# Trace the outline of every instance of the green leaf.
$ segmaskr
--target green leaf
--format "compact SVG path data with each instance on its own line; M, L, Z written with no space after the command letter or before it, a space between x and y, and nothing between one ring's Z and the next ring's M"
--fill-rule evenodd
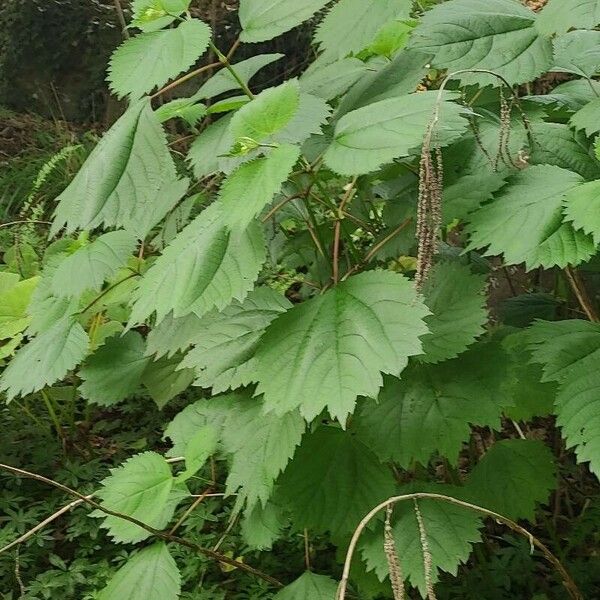
M355 175L368 173L396 158L405 157L419 152L428 126L432 118L438 95L438 92L423 92L401 97L391 98L370 104L344 115L336 125L333 140L325 155L325 163L333 170L344 175ZM442 145L447 145L456 139L467 129L468 121L462 117L466 110L453 102L441 101L440 116L440 124L437 130L436 142Z
M584 183L574 188L567 193L565 197L565 205L564 212L566 220L571 222L575 229L580 230L589 235L593 236L595 244L600 244L600 180Z
M525 519L534 520L536 503L545 503L548 499L550 491L556 487L556 469L552 453L542 441L513 439L496 441L468 476L465 492L468 500L512 519Z
M574 27L577 28L590 28L600 23L600 0L550 0L537 17L536 28L544 34L563 33Z
M590 462L590 470L600 478L600 374L597 367L600 356L600 325L580 320L569 320L555 323L538 322L530 330L532 343L531 347L534 361L543 365L545 381L556 381L560 384L555 405L558 423L569 448L574 447L579 462Z
M306 425L298 411L291 412L279 417L273 413L263 414L262 402L256 399L245 398L242 402L238 403L223 427L223 446L225 451L231 455L231 463L226 483L226 494L237 494L236 508L240 509L244 504L250 512L259 501L264 507L271 496L275 481L293 456L302 438Z
M194 96L195 99L212 98L218 96L227 92L240 89L240 84L228 69L222 69L205 82ZM257 72L265 67L283 58L284 54L276 53L271 54L261 54L233 64L232 66L239 78L247 85Z
M111 470L111 474L101 482L102 486L96 494L105 508L133 517L154 528L161 529L167 525L172 517L177 504L189 493L184 486L174 487L174 479L169 465L162 456L154 452L145 452L134 456L118 467ZM149 532L135 524L117 517L96 511L95 516L104 517L102 527L108 530L111 537L118 543L137 543L151 536Z
M145 341L139 333L131 331L123 336L114 336L89 356L84 365L79 371L79 375L83 382L80 387L81 395L90 401L103 406L111 406L125 399L136 391L141 384L143 373L150 360L145 354Z
M321 426L313 433L305 435L292 461L278 482L280 495L291 511L293 522L298 529L309 528L319 532L329 531L336 536L352 532L364 516L377 504L393 495L395 486L388 467L380 463L372 452L353 435L333 427Z
M268 502L264 508L260 503L256 504L251 511L246 511L241 523L241 534L244 541L251 549L262 550L270 550L275 542L281 535L285 523L283 517L282 510L272 502Z
M335 600L337 591L337 582L329 577L317 574L307 571L292 583L286 586L282 589L274 596L274 600Z
M264 393L266 410L281 414L299 408L306 420L311 420L327 408L332 416L343 422L353 410L358 395L376 396L382 383L381 373L399 374L407 364L408 357L421 352L420 336L428 331L422 319L429 313L415 292L412 282L400 275L389 272L368 272L352 277L323 294L294 307L273 321L263 337L256 355L257 361L258 393Z
M176 482L184 482L196 474L216 451L219 437L219 430L210 425L205 425L196 431L196 432L189 440L186 446L185 457L185 470L176 477Z
M214 394L249 384L256 380L254 354L260 339L268 325L280 314L291 308L291 304L285 297L270 289L262 287L251 292L243 302L235 301L221 312L213 311L194 324L197 334L192 341L194 347L184 359L182 366L194 369L197 376L196 385L205 388L212 388Z
M83 360L87 352L89 340L81 325L67 315L59 320L20 349L2 374L0 381L0 390L5 391L9 399L19 395L23 396L42 389L62 379Z
M131 25L145 31L156 31L169 25L176 20L177 16L186 11L192 0L135 0L131 3L133 12Z
M315 35L315 42L319 45L325 56L330 56L335 59L344 57L351 53L356 54L368 46L376 37L381 27L392 20L408 18L412 7L412 0L339 0L328 13L319 26Z
M246 227L273 199L288 178L300 155L300 149L296 146L284 145L272 149L267 155L243 164L226 179L221 187L219 194L219 200L223 206L223 212L227 214L226 219L228 225L232 227Z
M223 117L208 126L196 139L193 143L188 153L188 160L191 164L197 179L201 179L211 174L221 170L221 157L229 151L234 142L233 137L228 129L234 114L230 114Z
M394 460L404 468L409 468L414 461L426 465L435 451L455 465L462 446L470 437L470 425L488 426L494 428L500 428L502 408L512 403L508 395L507 376L507 358L498 343L478 343L458 358L435 365L415 365L408 368L399 379L387 377L377 402L368 399L361 407L354 421L359 436L383 461Z
M98 600L170 600L177 600L180 594L181 586L181 576L178 568L167 548L163 542L158 542L139 551L131 558L113 575L108 584L98 595Z
M162 409L169 401L187 389L191 384L194 379L195 373L190 369L182 368L181 361L183 357L176 355L169 358L165 357L148 364L142 376L141 381L158 407ZM146 349L146 355L150 354Z
M469 268L458 263L441 262L434 267L424 287L425 304L434 313L424 319L431 332L421 338L423 345L423 355L420 360L427 363L434 363L454 358L469 347L483 333L488 317L486 306L486 280L484 276L472 274Z
M418 499L418 505L423 521L431 557L432 575L433 583L439 580L439 571L457 575L459 565L467 562L472 549L472 544L480 541L482 523L477 514L459 506L442 501L430 499ZM406 501L395 504L392 522L392 530L398 558L403 574L413 586L418 588L422 596L426 596L425 572L420 532L413 501ZM388 575L388 566L383 547L383 528L379 526L372 532L366 532L365 537L360 546L361 554L369 570L374 570L378 578L383 581ZM402 490L402 494L422 491L460 497L463 489L444 485L422 485L416 484Z
M288 124L280 131L273 138L276 143L300 144L307 140L311 135L320 135L322 132L322 128L331 114L331 107L321 98L305 93L301 93L297 112Z
M0 273L0 339L12 337L20 333L26 329L31 319L26 312L32 296L40 280L40 277L34 277L20 281L18 275L10 273Z
M178 179L174 164L166 144L166 137L148 101L142 101L131 106L102 139L68 187L59 197L51 232L54 236L64 225L68 234L78 229L91 230L103 225L107 227L122 227L134 233L141 239L164 217L187 191L188 179Z
M267 41L294 28L311 17L328 4L329 0L304 0L298 3L285 0L276 0L266 3L262 0L241 0L239 7L239 18L242 26L241 41L250 43Z
M595 247L591 238L575 230L571 224L563 221L563 206L565 195L583 181L579 175L556 166L539 165L530 167L514 175L494 200L470 215L470 224L467 229L471 236L469 249L487 247L486 256L504 254L505 264L519 264L524 262L528 271L540 266L547 268L558 266L562 268L570 264L577 264L594 255Z
M393 55L407 45L411 32L418 22L409 20L397 20L384 24L368 48L367 52L386 57L391 59Z
M466 69L485 69L502 76L511 85L533 81L552 65L552 44L549 38L540 35L535 27L536 14L516 0L450 0L425 13L420 24L413 32L410 44L412 48L434 55L432 66L454 72ZM502 85L499 80L486 74L472 74L464 73L454 76L464 84L475 83Z
M590 153L587 142L583 136L575 134L567 125L555 123L537 123L534 128L534 144L531 152L530 163L536 165L554 165L577 173L588 180L600 177L600 164Z
M181 351L185 351L202 332L202 320L193 313L179 318L174 318L170 313L157 325L149 332L147 339L147 355L154 355L157 359L164 356L171 357Z
M589 79L597 72L600 67L600 32L596 31L573 31L554 39L554 63L551 70L554 71L570 73Z
M577 130L584 130L587 136L591 136L599 132L600 132L600 98L597 98L586 104L573 115L570 120L570 124Z
M188 19L180 24L177 28L140 34L123 42L111 57L108 79L112 91L120 98L127 96L137 99L183 72L188 70L204 52L208 46L211 36L211 28L198 19Z
M282 130L291 121L298 111L300 100L299 84L297 80L292 79L276 87L269 88L258 95L250 102L236 112L231 121L230 131L235 140L242 138L250 138L259 143L266 141L274 134Z
M201 316L214 308L222 309L233 300L242 300L252 288L265 259L265 249L262 231L257 223L251 223L246 230L230 230L225 223L222 206L216 202L203 211L191 224L186 227L164 251L145 275L135 293L130 323L141 323L155 311L159 323L171 311L176 318L192 313Z
M136 236L126 231L115 231L104 234L91 243L82 247L62 261L52 275L52 292L57 297L80 297L84 291L99 291L106 280L115 276L124 265L135 249L137 244Z
M161 105L155 112L160 123L176 118L181 118L192 127L207 113L207 106L201 103L197 103L191 98L179 98Z
M299 79L300 86L302 91L327 100L331 100L339 96L345 92L362 77L367 73L368 66L361 61L355 58L343 58L331 63L323 65L318 62L312 63Z

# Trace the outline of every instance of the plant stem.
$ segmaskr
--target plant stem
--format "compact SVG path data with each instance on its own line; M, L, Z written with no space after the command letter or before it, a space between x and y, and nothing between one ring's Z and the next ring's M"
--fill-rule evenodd
M64 438L62 430L62 426L58 418L56 413L52 402L45 390L41 390L41 395L43 399L49 415L54 426L58 437L60 439L64 442Z
M570 285L582 309L590 321L595 322L600 322L600 318L597 313L594 306L580 277L578 272L572 267L568 266L564 270Z
M134 272L129 275L123 279L110 286L103 291L83 309L78 312L79 315L84 314L89 310L99 301L110 292L116 288L123 283L135 277L140 276L140 273Z
M130 35L128 30L126 21L124 15L122 6L120 0L113 0L118 20L121 27L121 33L125 39L129 39Z
M205 72L220 66L222 64L219 62L213 62L215 63L208 64L188 73L172 82L156 92L156 93L150 96L151 99L154 99L168 92L189 80Z
M219 61L231 74L237 82L242 90L250 99L254 99L254 95L251 91L248 86L241 78L234 68L232 66L229 60L229 57L225 55L216 47L212 41L210 43L210 47L217 57Z
M332 271L332 275L334 286L339 282L339 250L341 234L341 223L346 205L351 201L356 191L356 184L359 176L355 176L347 187L346 192L342 200L338 209L338 215L335 223L334 230L333 256Z

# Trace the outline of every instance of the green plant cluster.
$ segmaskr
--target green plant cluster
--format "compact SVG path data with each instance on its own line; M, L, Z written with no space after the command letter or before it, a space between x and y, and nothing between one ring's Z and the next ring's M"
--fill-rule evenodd
M327 600L394 598L592 598L597 596L600 451L600 326L597 307L600 230L600 84L594 79L600 67L600 6L596 1L551 0L537 13L516 0L451 0L426 7L408 0L239 1L240 40L230 49L216 47L210 25L190 14L190 0L133 0L131 27L139 30L114 50L108 71L109 87L128 109L101 139L46 216L42 209L17 226L0 271L0 390L6 399L4 421L20 420L0 468L11 483L2 501L9 518L1 536L12 553L24 543L24 558L0 554L10 574L14 597L152 600L244 598ZM256 94L251 80L264 67L285 63L282 54L260 54L236 61L237 46L266 42L317 16L314 60L304 73ZM36 576L25 581L27 550L52 540L26 533L43 515L74 501L72 524L55 528L54 548L79 544L83 548L50 554L52 569L40 570L42 558L33 551ZM37 441L28 455L17 442L35 426L57 436L57 473ZM61 153L48 162L33 187L35 196L64 157ZM178 86L211 73L191 96L175 97ZM38 501L40 483L62 490L49 502ZM47 219L49 234L23 246L22 235L35 236ZM164 123L189 143L182 157L178 139L168 139ZM31 508L17 485L36 490ZM377 505L382 509L367 524L363 520Z

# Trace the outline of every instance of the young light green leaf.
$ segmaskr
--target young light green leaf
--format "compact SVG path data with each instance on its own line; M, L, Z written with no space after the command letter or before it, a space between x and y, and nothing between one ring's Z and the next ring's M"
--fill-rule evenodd
M213 426L209 425L205 425L197 430L189 440L186 446L185 457L185 470L176 477L176 482L184 482L196 474L204 465L210 457L215 453L219 439L219 430Z
M291 303L283 296L269 288L260 287L251 292L243 302L235 301L221 312L213 311L194 324L196 335L191 341L195 347L189 351L182 363L182 367L193 368L197 376L196 385L205 388L212 388L213 394L251 384L256 378L255 369L256 363L253 357L260 339L266 328L278 315L292 307Z
M160 124L172 119L177 118L181 118L191 127L195 126L198 121L207 114L207 106L201 103L197 103L191 98L179 98L161 105L155 112Z
M469 475L465 488L466 497L472 502L515 520L523 518L533 520L537 503L545 503L548 499L550 491L556 487L556 469L553 456L549 448L541 441L514 439L495 442Z
M420 24L414 31L411 37L410 47L434 55L432 66L453 72L471 69L484 69L500 75L511 85L532 81L550 67L552 62L552 44L549 38L539 34L535 26L536 14L516 0L450 0L425 13ZM455 76L464 84L480 83L502 85L498 79L487 74L462 73Z
M469 440L471 424L499 428L503 408L513 403L508 395L507 372L507 356L497 343L479 343L457 358L434 365L413 365L402 374L402 379L387 377L377 402L365 401L353 423L361 439L384 461L393 460L406 469L415 461L426 465L435 451L454 464L457 460L463 443Z
M273 413L263 414L262 400L247 398L238 404L223 426L223 448L231 457L231 464L226 484L226 494L237 494L236 509L240 509L245 505L250 512L259 501L264 507L272 494L275 480L285 468L292 457L301 441L306 425L298 411L290 412L280 417Z
M325 162L331 169L343 175L356 175L368 173L396 158L408 156L412 153L418 153L428 126L432 119L438 96L437 92L428 91L379 101L353 111L343 116L336 125L333 140L325 155ZM462 117L466 114L466 110L455 103L442 100L440 104L440 118L435 141L441 145L446 145L457 139L467 129L468 121Z
M382 383L382 373L399 374L407 364L408 357L420 353L422 345L418 338L428 332L423 320L428 313L409 280L400 275L389 272L367 272L351 278L325 293L294 307L273 321L263 337L256 355L257 363L258 393L265 393L265 409L280 415L298 408L307 420L311 420L327 407L332 416L343 423L354 408L357 396L376 396Z
M241 0L239 7L239 18L242 26L241 41L249 43L267 41L301 24L327 5L330 0L304 0L300 2L289 2L289 0L276 0L266 3L262 0Z
M519 264L524 262L528 270L541 266L548 268L555 266L564 267L570 264L578 264L594 254L595 246L591 237L575 230L571 224L563 221L563 206L565 195L581 183L582 179L579 175L556 166L538 165L529 168L513 176L506 187L496 196L495 200L471 214L468 228L471 238L469 249L487 247L486 255L503 254L506 264Z
M173 23L179 15L187 10L192 0L133 0L132 5L133 12L131 25L140 29L146 32L159 30Z
M108 78L112 91L121 98L128 96L135 100L190 68L207 48L211 37L211 28L199 19L189 19L182 22L177 28L143 33L127 40L112 54Z
M135 235L126 231L115 231L104 234L91 243L80 248L61 262L52 277L52 292L57 297L79 297L85 291L99 291L106 280L116 275L119 269L122 268L134 251L137 244L137 239Z
M166 137L148 101L141 101L131 106L102 139L71 183L59 197L51 233L55 234L65 225L67 234L78 229L91 230L103 225L109 227L122 227L134 233L141 239L161 220L187 191L188 179L178 179L175 167L166 144Z
M171 600L177 600L180 594L181 586L181 576L178 568L164 542L158 542L139 551L131 558L113 575L108 584L98 595L98 600Z
M536 21L536 28L545 35L550 35L556 33L564 33L573 28L591 28L600 23L600 0L550 0L540 13Z
M321 426L313 433L305 435L302 442L293 459L278 482L278 491L284 502L290 509L295 526L299 529L306 527L318 532L330 531L333 535L342 535L352 532L364 515L380 502L393 495L395 485L387 467L379 462L374 454L353 435L335 427Z
M600 180L580 184L568 192L565 197L564 208L564 212L566 220L571 222L574 228L592 236L596 244L600 246Z
M300 155L300 149L296 146L286 144L272 149L267 155L243 164L225 180L219 192L219 200L223 206L223 211L226 215L226 223L233 228L238 227L243 228L250 224L257 215L269 204L280 190L290 174Z
M0 377L0 391L5 391L9 400L19 395L25 395L37 391L62 379L83 360L87 352L89 340L87 335L81 325L68 316L64 316L20 349Z
M396 19L405 19L409 17L412 6L412 0L339 0L328 13L319 26L315 36L315 42L320 45L324 55L329 56L335 59L345 57L351 53L357 54L372 42L383 25Z
M292 583L286 586L282 589L274 596L274 600L335 600L337 589L337 582L329 577L316 574L310 571L307 571Z
M156 311L158 324L172 311L175 318L192 313L201 316L214 308L222 309L235 299L242 300L252 288L265 259L265 249L262 231L257 223L251 223L246 230L231 230L225 223L222 205L215 202L185 228L163 252L146 274L134 294L130 323L140 323Z
M424 287L425 304L434 313L424 319L431 333L421 337L424 355L419 359L426 363L434 363L454 358L469 347L483 332L488 319L485 293L487 284L484 276L472 274L469 268L458 263L441 262L434 267Z
M600 325L580 320L569 320L555 323L538 321L530 330L531 348L534 361L543 365L545 381L559 381L559 389L555 405L557 420L569 447L574 447L579 462L590 462L590 468L600 479L600 374L597 367L600 356Z
M133 517L154 528L161 529L167 525L172 517L177 504L189 493L184 486L174 486L174 479L169 465L163 457L155 452L145 452L134 456L118 467L111 470L111 474L101 482L102 486L96 494L105 508ZM137 543L151 536L149 532L135 524L117 517L97 511L93 515L105 518L102 527L108 530L111 537L118 543Z
M90 401L103 406L111 406L125 399L136 391L141 384L143 372L151 361L145 354L145 341L139 333L131 331L123 336L114 336L89 356L84 365L79 371L79 375L83 382L80 387L81 395Z
M30 302L32 296L40 280L38 276L20 281L18 275L10 273L0 273L0 339L9 338L18 334L25 330L31 320L27 313L27 308Z

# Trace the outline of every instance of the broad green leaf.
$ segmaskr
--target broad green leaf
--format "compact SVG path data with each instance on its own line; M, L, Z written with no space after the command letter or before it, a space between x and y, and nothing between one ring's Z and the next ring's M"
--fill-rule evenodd
M421 338L424 356L419 359L423 362L434 363L454 358L469 347L483 333L488 317L486 306L486 280L484 276L472 274L469 268L458 263L442 262L434 267L424 287L425 304L434 313L424 319L430 332Z
M367 73L367 65L354 57L345 58L323 65L318 62L313 63L303 74L299 80L300 86L302 91L327 100L332 100L345 92L362 77Z
M82 247L62 261L52 275L52 292L57 297L79 297L85 291L99 291L106 280L116 275L119 269L123 267L137 246L136 236L126 231L115 231L104 234L91 243Z
M227 92L240 89L240 84L228 69L223 68L205 82L194 96L195 99L212 98ZM247 85L254 75L263 68L283 58L284 54L274 53L272 54L260 54L234 64L232 66L240 79Z
M556 166L539 165L530 167L513 176L506 187L489 203L470 215L470 223L467 229L471 236L469 249L487 247L486 256L504 254L505 264L519 264L524 262L528 271L540 266L547 268L555 266L563 267L585 261L595 253L595 247L591 238L575 230L571 224L563 221L563 206L565 195L581 183L582 179L579 175Z
M374 454L353 435L335 427L321 426L315 432L304 436L303 440L292 461L278 482L278 492L291 512L293 522L298 529L307 528L319 532L329 531L336 536L351 533L363 517L377 504L394 494L395 484L387 466L380 463Z
M223 449L232 457L226 484L226 494L237 494L236 508L240 509L246 504L246 510L252 510L258 502L265 506L271 495L276 478L285 468L292 457L301 441L306 425L298 411L291 412L279 417L273 413L264 414L262 402L256 399L246 398L237 405L223 426Z
M267 155L243 164L224 181L219 192L219 201L223 206L227 224L233 228L238 227L245 227L250 224L280 191L300 156L300 149L296 146L284 145L272 149Z
M201 103L196 103L194 99L190 98L179 98L161 105L155 112L160 124L174 118L180 118L187 122L190 127L195 126L198 121L207 114L207 106Z
M575 172L587 179L594 179L600 177L600 163L592 155L589 149L587 141L584 136L576 134L566 124L550 123L537 123L534 128L534 144L531 150L530 163L534 165L554 165Z
M7 273L0 273L0 339L4 339L17 335L26 329L31 319L26 312L32 296L40 280L39 276L19 281L19 276Z
M418 505L423 521L431 557L432 577L434 582L438 581L440 571L456 575L460 564L466 563L472 550L472 544L480 541L482 522L477 514L464 508L442 501L430 499L418 499ZM398 558L403 574L412 585L418 588L422 596L426 597L425 571L420 532L413 501L408 500L396 504L393 509L392 528ZM366 532L365 537L360 546L361 554L369 570L374 570L379 580L384 580L388 575L388 566L383 547L383 528L379 525L373 532ZM460 497L463 489L445 485L422 485L416 484L402 490L403 494L421 491Z
M536 27L544 34L564 33L573 27L578 28L591 28L600 23L600 0L550 0L537 17Z
M220 158L230 150L235 140L228 129L233 115L231 114L223 117L208 126L196 139L190 148L188 155L188 160L191 164L197 179L201 179L211 174L221 170Z
M176 318L192 313L201 316L214 308L222 309L233 300L242 300L252 288L265 259L265 249L262 231L257 223L251 223L246 230L230 230L225 223L222 206L216 202L206 209L189 225L185 228L163 252L146 274L134 294L131 323L140 323L156 311L158 324L171 312Z
M552 71L571 73L581 77L590 78L597 72L600 67L600 32L596 31L573 31L554 39L554 59Z
M145 31L156 31L165 27L174 22L179 15L187 10L192 0L133 0L132 7L133 12L131 25Z
M597 367L600 356L600 325L580 320L567 320L555 323L538 322L530 330L532 343L531 348L534 361L542 364L546 381L556 381L560 384L555 405L557 420L569 448L574 447L579 462L590 462L590 470L600 478L600 373Z
M154 452L145 452L134 456L118 467L111 470L111 474L101 482L102 486L96 493L103 507L129 516L157 529L162 529L167 525L172 517L177 504L189 493L184 486L175 487L170 466L162 456ZM149 532L135 524L117 517L96 511L95 516L104 517L102 527L108 530L111 537L118 543L137 543L151 536Z
M584 130L587 136L591 136L599 132L600 132L600 98L597 98L586 104L573 115L570 120L570 124L577 130Z
M258 288L249 294L243 302L235 301L221 312L213 311L192 325L197 333L192 340L194 347L185 357L182 366L193 369L197 376L196 385L205 388L212 388L214 394L250 384L256 379L254 354L260 339L268 325L280 314L292 307L291 303L283 296L268 288Z
M166 137L148 101L142 101L132 105L104 136L66 190L59 197L51 233L56 234L64 225L67 233L80 229L89 230L102 226L111 227L122 227L143 238L173 207L187 191L188 179L178 179L175 167L166 144Z
M108 584L98 595L98 600L161 600L177 600L180 594L181 586L181 576L177 565L163 542L158 542L139 551L131 558L113 575Z
M484 69L500 75L511 85L532 81L552 65L552 44L549 38L539 34L535 26L536 14L516 0L450 0L425 13L420 24L413 32L410 44L412 48L434 55L432 66L453 72L472 69ZM455 76L464 83L480 83L501 85L501 81L487 74L462 73Z
M292 79L276 87L269 88L258 95L250 102L236 112L231 121L230 131L234 139L249 138L258 143L266 142L274 134L279 132L291 121L298 111L300 102L300 93L298 80Z
M396 19L405 19L409 17L412 6L412 0L339 0L328 13L319 26L315 35L315 42L319 45L325 56L330 56L335 59L344 57L351 53L356 54L368 46L376 37L382 26Z
M185 470L177 476L176 481L183 482L196 474L216 451L219 438L219 430L210 425L205 425L197 430L187 443L185 454Z
M88 337L81 325L67 315L59 320L20 349L0 377L0 391L5 391L9 400L19 395L23 396L42 389L62 379L84 359L88 348Z
M181 368L181 356L176 355L172 357L163 357L155 362L151 362L147 364L141 379L142 383L159 408L163 408L168 402L179 394L185 391L191 384L194 379L195 373L190 369ZM146 347L146 355L149 355L148 350Z
M207 114L216 114L236 111L250 102L250 98L245 95L238 95L240 96L229 97L211 104L207 111Z
M85 363L78 373L83 382L80 387L81 395L90 401L103 406L111 406L125 399L136 391L141 384L141 379L145 369L151 360L145 355L145 341L139 333L131 331L123 336L114 336L87 358Z
M111 57L108 79L113 92L121 98L129 96L133 99L137 99L183 72L188 70L204 52L208 46L211 36L211 28L199 19L187 19L176 28L150 32L140 34L123 42Z
M395 53L402 49L407 45L411 32L418 22L409 20L395 20L382 26L375 38L368 48L368 52L374 54L387 57L391 59Z
M419 152L428 126L432 119L438 96L438 92L429 91L379 101L353 111L343 116L336 125L333 140L325 155L325 163L333 170L344 175L356 175L368 173L396 158L405 157ZM436 130L436 142L441 145L446 145L457 139L467 129L468 121L462 117L467 111L455 103L441 100L439 124Z
M292 583L286 586L282 589L274 596L274 600L335 600L338 586L336 581L327 576L317 574L307 571Z
M244 541L251 549L262 550L270 550L275 542L281 535L285 523L283 511L272 502L268 502L264 508L260 503L256 504L251 511L246 511L241 522L241 534Z
M323 99L311 94L301 93L299 101L298 109L295 115L284 128L273 136L274 142L285 144L300 144L307 140L311 135L320 135L322 132L322 127L327 121L331 113L331 108Z
M171 357L181 351L185 351L202 332L202 320L193 313L179 318L174 318L170 313L157 325L149 332L147 339L147 355L154 355L157 359L164 356Z
M513 439L495 442L473 469L467 479L465 493L470 501L512 519L534 519L536 504L547 502L550 491L556 487L556 469L552 452L542 441Z
M358 395L376 396L382 383L382 373L399 374L408 363L408 357L421 352L420 336L428 332L422 319L429 313L415 292L412 282L400 275L389 272L367 272L351 278L323 294L294 307L273 321L263 337L256 355L257 363L258 393L264 393L266 410L280 415L298 408L307 420L311 420L327 408L332 416L343 423L354 408Z
M311 17L328 4L329 0L304 0L300 2L291 2L287 0L272 0L268 2L261 0L241 0L239 7L239 18L242 26L241 41L249 43L267 41L294 28Z
M600 246L600 179L580 185L571 190L565 197L565 217L577 230L581 230L587 234L592 235L596 244Z
M463 444L469 439L472 425L487 426L499 429L503 407L512 403L508 395L507 374L507 357L497 343L478 343L458 358L435 365L412 365L402 375L402 379L387 377L377 402L370 400L365 401L353 423L361 439L383 460L394 460L404 468L409 468L413 461L426 465L435 451L455 465Z
M536 319L549 320L555 320L558 307L562 304L562 300L548 293L540 293L532 292L520 294L507 298L501 302L498 308L498 316L500 321L505 325L512 327L526 327L532 324Z

